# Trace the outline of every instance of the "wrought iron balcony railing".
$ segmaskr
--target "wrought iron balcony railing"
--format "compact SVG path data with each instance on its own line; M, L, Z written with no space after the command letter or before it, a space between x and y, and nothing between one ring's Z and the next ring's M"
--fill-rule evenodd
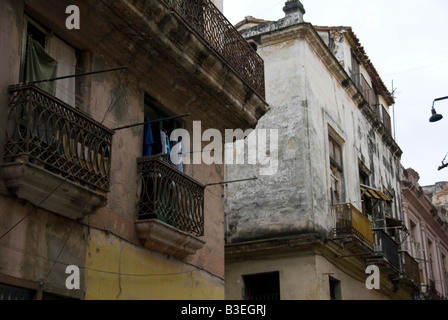
M200 35L212 49L222 57L245 81L248 85L258 93L261 97L265 98L265 87L264 64L263 60L233 26L214 4L209 0L163 0L168 6L185 20L188 25Z
M420 278L419 265L417 261L407 252L403 252L404 269L403 270L406 276L410 279L416 284L420 285Z
M365 99L368 103L369 105L375 113L375 115L379 118L380 115L378 103L378 98L375 92L364 76L363 74L359 73L357 74L353 74L352 77L356 85L363 95Z
M4 158L5 163L22 161L34 163L49 171L94 190L105 193L109 191L111 149L113 132L82 113L33 85L18 85L9 87L9 104L10 110L6 130L6 140Z
M375 248L378 253L382 254L385 259L390 263L398 269L400 268L399 247L398 243L394 240L382 230L377 230L379 231L375 231L378 246L379 247Z
M430 279L427 293L427 299L430 300L446 300L444 296L436 289L436 286L435 281Z
M355 207L351 203L337 204L331 206L332 212L336 223L334 231L337 237L354 236L364 243L368 247L369 247L372 251L374 247L373 243L374 241L373 237L372 222Z
M204 235L204 192L205 186L196 181L178 170L166 160L166 157L151 156L138 159L138 171L140 175L140 181L141 187L138 205L137 220L157 219L170 225L180 230L199 237Z

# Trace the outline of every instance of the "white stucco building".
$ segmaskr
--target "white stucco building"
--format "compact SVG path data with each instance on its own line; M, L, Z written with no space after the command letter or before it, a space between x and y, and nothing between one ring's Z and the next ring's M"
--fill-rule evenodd
M351 27L317 27L302 20L305 11L300 1L287 1L284 8L285 18L271 22L248 17L237 25L242 35L251 42L265 62L266 76L266 97L271 109L259 122L257 129L277 129L279 138L278 151L279 165L276 175L258 177L259 167L251 165L228 166L225 180L233 180L245 176L258 176L257 180L226 186L226 299L278 298L282 299L413 299L417 286L404 271L404 263L399 244L403 227L401 222L400 165L401 150L392 137L390 109L395 101L367 56ZM381 290L366 289L366 268L370 265L379 266L381 276ZM265 283L261 288L257 283Z

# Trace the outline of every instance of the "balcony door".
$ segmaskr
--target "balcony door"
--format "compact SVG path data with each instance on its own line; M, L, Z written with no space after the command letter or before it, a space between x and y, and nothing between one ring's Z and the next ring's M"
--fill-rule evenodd
M49 79L57 77L72 75L76 74L77 59L75 47L74 48L59 38L29 17L25 17L23 44L21 74L21 82L30 82ZM62 80L38 83L37 86L71 106L76 107L76 78L70 78Z

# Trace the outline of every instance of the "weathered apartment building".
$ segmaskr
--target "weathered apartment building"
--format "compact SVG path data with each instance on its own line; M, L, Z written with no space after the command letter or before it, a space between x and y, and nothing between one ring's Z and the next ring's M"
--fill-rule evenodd
M191 155L185 152L181 162L174 165L167 155L171 149L189 141L172 140L172 130L183 128L192 133L194 121L201 121L201 129L251 129L268 109L264 97L264 69L262 60L222 14L222 1L215 1L220 10L209 0L87 0L79 1L1 0L0 9L0 299L7 299L224 299L224 257L223 164L193 164L184 160Z
M233 166L225 171L227 181L241 176L258 176L256 180L226 186L226 284L226 298L254 300L272 299L293 300L353 300L414 299L419 292L419 283L408 269L416 260L406 256L401 244L406 233L402 222L400 184L402 151L392 137L390 111L395 99L385 86L351 27L319 27L303 21L305 10L299 0L289 0L284 7L285 17L277 21L262 21L249 16L235 27L258 51L265 63L266 99L272 109L258 121L257 129L278 129L278 149L271 149L270 153L278 153L278 172L270 176L259 176L257 166ZM376 288L371 276L376 265L379 278Z
M421 291L420 298L426 300L440 300L448 298L448 216L446 206L448 203L447 198L448 184L444 181L431 186L419 186L420 175L414 170L409 168L403 170L402 192L403 212L403 220L406 226L407 232L407 236L405 240L405 244L407 248L407 254L418 263L414 263L413 272L421 287Z

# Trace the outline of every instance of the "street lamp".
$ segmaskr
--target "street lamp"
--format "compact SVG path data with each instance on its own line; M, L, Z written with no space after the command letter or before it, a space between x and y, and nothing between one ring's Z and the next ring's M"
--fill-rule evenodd
M448 95L447 97L443 97L435 99L433 102L432 109L431 108L432 115L429 120L432 123L439 121L443 119L443 117L441 114L437 114L437 113L434 107L434 103L437 101L448 99ZM445 159L447 158L448 154L447 155L443 161L442 162L442 167L441 165L438 169L439 171L447 167L448 167L448 163L445 163Z
M443 97L435 99L433 102L432 109L431 108L432 115L429 120L431 123L439 121L444 118L443 117L441 114L437 114L436 110L434 108L434 104L436 101L440 101L443 100L448 99L448 95L447 97Z

